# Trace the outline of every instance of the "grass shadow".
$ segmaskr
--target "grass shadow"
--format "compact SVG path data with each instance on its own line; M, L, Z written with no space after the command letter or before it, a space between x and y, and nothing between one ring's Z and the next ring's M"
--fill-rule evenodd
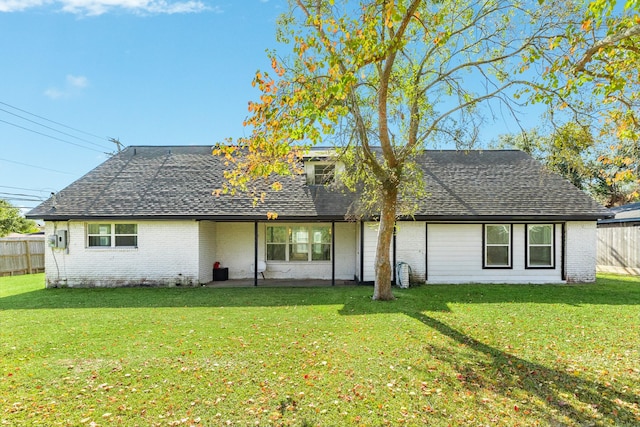
M538 412L547 414L547 422L552 425L563 425L562 421L554 418L556 413L567 417L579 425L637 425L640 421L637 414L626 408L631 405L637 407L640 402L639 395L616 389L615 385L608 385L595 381L590 381L571 374L523 359L486 344L453 328L445 323L432 317L419 313L404 313L484 357L476 358L473 364L462 362L453 356L448 362L455 365L461 379L472 392L481 387L486 379L501 394L506 396L513 395L516 390L520 390L527 395L538 397L533 401L538 403Z
M484 387L489 387L494 391L504 396L525 395L535 397L530 400L539 414L544 414L546 425L563 426L568 424L561 418L572 420L572 425L589 426L603 425L640 426L640 395L637 390L626 388L612 381L601 382L574 375L561 367L557 369L527 360L487 344L449 325L435 316L436 312L450 312L449 303L481 304L504 303L559 303L575 306L590 304L636 305L640 303L640 287L637 279L621 278L601 279L597 285L537 286L523 286L518 293L510 286L502 288L497 285L444 286L430 288L429 300L415 298L411 293L401 294L399 300L382 303L347 304L339 311L345 315L364 315L388 313L401 313L416 320L425 326L449 338L459 346L471 350L475 356L471 360L461 357L456 351L442 348L432 348L431 356L454 367L459 374L458 378L467 388L470 393L476 393ZM636 284L629 287L630 282Z

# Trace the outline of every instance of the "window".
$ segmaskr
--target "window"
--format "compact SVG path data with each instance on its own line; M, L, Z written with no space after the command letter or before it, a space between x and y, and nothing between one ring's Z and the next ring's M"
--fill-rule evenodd
M269 226L267 229L267 260L279 260L283 261L286 260L287 232L287 227L279 227Z
M137 247L137 224L88 224L87 231L87 241L89 247Z
M318 227L312 227L312 261L327 261L331 260L331 228L324 226Z
M554 268L554 232L555 226L552 224L531 224L527 226L527 268Z
M266 252L268 261L331 261L331 227L327 225L292 225L290 226L267 226L266 237Z
M314 164L314 169L313 184L318 185L323 185L331 183L334 179L335 165L331 164Z
M289 234L289 261L307 261L309 257L309 241L308 228L300 226L301 227L291 227Z
M484 268L511 268L511 232L512 226L508 224L498 224L496 225L485 225L484 230Z

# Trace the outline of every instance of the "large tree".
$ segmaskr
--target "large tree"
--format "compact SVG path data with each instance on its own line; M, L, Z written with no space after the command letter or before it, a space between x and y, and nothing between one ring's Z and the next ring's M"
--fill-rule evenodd
M528 1L524 0L368 0L353 1L291 0L289 10L279 20L278 39L292 46L292 54L282 57L271 51L272 72L257 72L254 83L262 93L259 101L249 103L250 114L245 123L251 130L251 135L218 148L214 153L226 156L231 169L225 174L228 182L219 192L253 191L257 201L263 194L252 184L256 178L299 173L299 155L312 145L331 142L336 148L338 160L347 165L341 181L361 194L360 213L379 219L373 299L392 300L390 249L395 222L399 215L410 215L415 206L403 203L425 193L422 176L414 157L429 144L440 141L465 148L475 141L480 126L494 114L505 114L514 118L526 89L543 88L542 73L529 67L546 58L542 54L556 37L565 34L568 22L582 13L571 0ZM276 181L271 184L276 190L281 184Z
M514 148L524 151L539 161L548 169L564 177L581 190L589 191L598 172L596 148L597 144L590 131L574 123L567 123L555 129L549 134L545 134L542 130L536 128L516 134L499 135L498 141L490 144L490 148Z
M25 219L23 215L21 214L19 209L13 206L7 200L0 199L0 238L12 232L21 233L28 233L37 231L37 227L34 221Z
M537 93L537 99L547 102L550 107L552 121L561 122L567 120L578 122L584 127L590 127L601 143L598 152L599 171L598 179L601 192L610 206L637 199L640 188L640 82L640 0L628 0L621 2L614 0L585 0L585 8L579 20L568 25L565 33L551 41L549 50L541 53L550 62L545 71L545 90Z

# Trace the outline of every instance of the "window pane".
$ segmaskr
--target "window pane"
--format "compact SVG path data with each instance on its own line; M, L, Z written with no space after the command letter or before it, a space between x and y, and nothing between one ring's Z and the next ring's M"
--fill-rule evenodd
M308 255L309 247L309 236L308 227L299 226L297 227L291 227L290 234L289 261L308 261L309 257Z
M312 260L327 261L331 260L331 244L312 244Z
M312 233L313 243L320 243L331 244L331 228L328 226L321 226L319 227L313 227L313 231Z
M507 225L486 225L486 244L509 244L510 242L509 235L510 227Z
M116 236L115 239L115 246L126 246L133 247L137 246L137 236Z
M267 244L267 260L275 260L282 261L286 260L286 244Z
M509 266L509 246L488 246L486 249L486 266Z
M115 224L115 234L137 234L137 225L135 224Z
M537 246L535 247L530 247L529 252L529 266L552 266L551 253L551 246Z
M111 233L111 225L109 224L89 224L88 227L88 234L103 234L110 235Z
M278 226L277 227L271 226L267 226L267 243L287 243L287 228Z
M111 237L109 236L89 236L89 240L88 238L90 248L91 247L94 246L104 247L102 246L110 247L111 245Z
M291 244L289 252L289 261L308 261L308 244Z
M314 165L314 184L318 184L316 185L331 183L333 180L334 171L335 167L334 165Z
M551 244L552 240L552 225L533 225L529 227L529 244Z
M308 231L306 227L292 227L291 230L290 239L290 243L307 243L309 242L309 238Z

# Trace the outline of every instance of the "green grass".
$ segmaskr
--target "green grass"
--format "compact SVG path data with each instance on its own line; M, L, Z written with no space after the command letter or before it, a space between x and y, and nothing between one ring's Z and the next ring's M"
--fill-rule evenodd
M0 278L0 425L172 426L183 425L221 426L400 426L500 426L640 426L640 278L602 275L594 285L474 285L428 286L396 291L397 301L371 302L371 287L214 289L202 288L43 289L43 275Z

